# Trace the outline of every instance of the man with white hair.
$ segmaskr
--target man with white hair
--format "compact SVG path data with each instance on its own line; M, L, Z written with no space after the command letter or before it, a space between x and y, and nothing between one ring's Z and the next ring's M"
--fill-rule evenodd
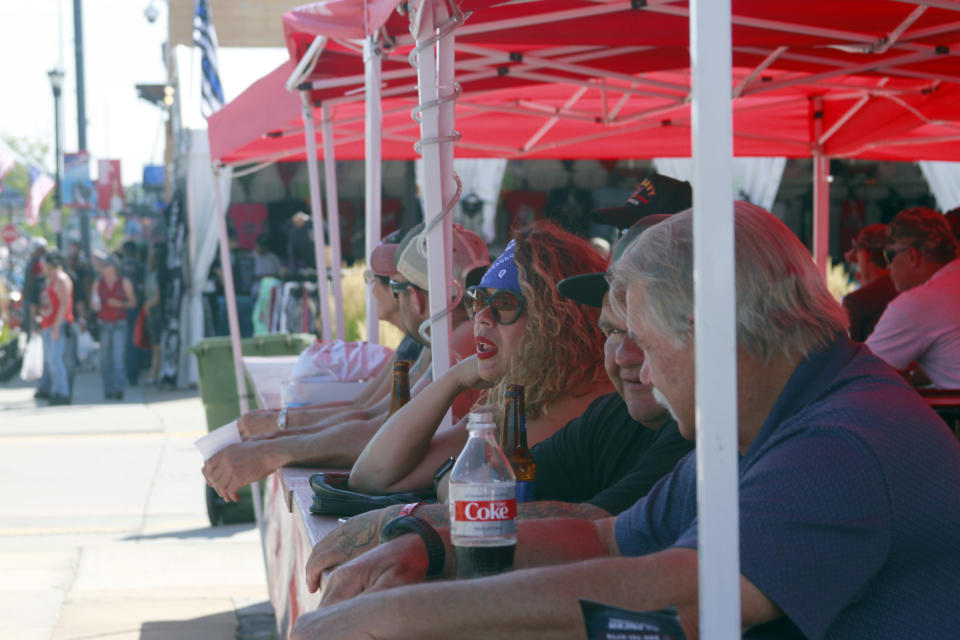
M955 544L960 531L960 445L918 395L885 363L846 336L846 318L801 242L774 216L753 204L735 203L737 348L741 617L747 638L794 638L950 637L960 622L960 551ZM339 602L362 591L375 591L422 579L429 567L426 537L407 533L341 566L329 578L323 609L299 617L292 639L319 638L461 636L583 638L584 630L578 598L636 610L655 610L675 605L687 636L696 637L698 625L698 534L695 456L689 455L644 498L616 518L596 520L541 520L520 522L513 572L488 578L402 587ZM654 386L677 418L682 435L695 436L692 210L647 229L613 268L612 299L626 308L628 334L646 352L641 379ZM442 576L453 576L455 560L449 542L445 542Z

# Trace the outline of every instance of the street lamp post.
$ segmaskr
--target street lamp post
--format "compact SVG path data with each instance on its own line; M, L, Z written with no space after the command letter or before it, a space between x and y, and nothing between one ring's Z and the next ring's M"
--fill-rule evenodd
M62 209L63 198L62 193L63 165L61 143L61 99L64 76L63 69L55 68L47 72L53 93L55 113L55 176L56 180L55 199L56 206L61 215L60 228L57 233L57 244L60 251L64 250L63 234L64 220Z

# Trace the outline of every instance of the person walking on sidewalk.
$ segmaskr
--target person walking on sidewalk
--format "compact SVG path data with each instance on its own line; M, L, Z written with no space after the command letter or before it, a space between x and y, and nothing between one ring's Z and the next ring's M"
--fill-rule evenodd
M45 256L44 261L47 284L41 295L41 329L44 348L44 371L38 387L38 397L49 394L49 405L64 405L70 403L70 387L66 359L73 356L67 348L69 335L74 318L73 309L73 282L63 269L64 263L62 254L53 250Z
M126 380L124 353L127 340L127 327L126 310L136 307L136 298L131 281L119 275L117 262L112 256L101 262L101 274L95 285L92 306L96 309L100 334L101 368L104 390L104 398L109 399L123 399Z

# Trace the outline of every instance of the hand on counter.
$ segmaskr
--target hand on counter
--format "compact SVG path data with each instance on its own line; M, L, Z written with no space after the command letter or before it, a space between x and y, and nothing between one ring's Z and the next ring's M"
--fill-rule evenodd
M323 577L332 570L378 545L379 532L382 525L400 513L401 504L382 509L367 512L352 517L332 530L315 545L306 564L306 580L308 588L312 593L326 586L323 582Z
M419 536L411 533L382 544L340 566L329 574L325 582L320 605L322 607L338 603L363 593L373 592L410 584L422 583L426 578L429 562L425 545Z
M276 452L261 442L243 442L226 447L206 461L202 471L208 483L225 501L237 501L239 488L264 478L287 462L286 456Z

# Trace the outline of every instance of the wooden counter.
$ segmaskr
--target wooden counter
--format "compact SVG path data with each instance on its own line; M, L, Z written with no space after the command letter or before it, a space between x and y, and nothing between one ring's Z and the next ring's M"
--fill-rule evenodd
M276 617L279 636L286 639L299 613L317 608L320 594L310 593L307 589L305 574L306 563L313 547L324 535L339 524L339 518L328 516L316 516L309 512L312 501L312 491L309 485L309 476L324 469L291 467L282 468L268 477L265 482L263 508L262 541L267 567L268 589ZM244 357L244 363L251 386L261 408L280 408L280 382L287 379L296 359L293 355L273 357ZM352 399L364 387L363 383L331 382L326 386L318 384L310 393L316 392L315 401Z

